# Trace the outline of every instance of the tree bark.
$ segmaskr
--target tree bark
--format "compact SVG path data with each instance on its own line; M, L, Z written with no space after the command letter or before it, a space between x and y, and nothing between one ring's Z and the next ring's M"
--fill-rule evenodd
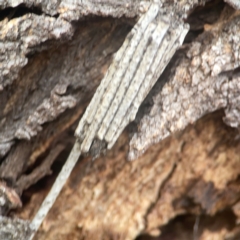
M206 1L183 1L179 2L164 0L162 9L197 7L185 12L190 26L190 30L181 48L177 51L165 70L141 106L134 122L129 124L112 149L107 151L93 161L90 156L82 156L58 199L34 239L199 239L238 239L240 235L239 223L240 172L239 149L240 89L239 62L240 15L236 1ZM0 5L1 12L0 23L1 54L0 63L0 158L0 215L31 220L50 188L68 155L74 142L74 131L96 89L111 63L113 55L120 47L141 13L149 6L149 2L126 1L82 1L80 5L69 1L43 1L38 4L34 1L3 1Z

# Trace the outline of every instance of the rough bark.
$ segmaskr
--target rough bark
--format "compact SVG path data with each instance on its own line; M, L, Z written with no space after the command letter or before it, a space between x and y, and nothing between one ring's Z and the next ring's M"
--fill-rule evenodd
M239 125L239 30L240 13L228 5L238 8L236 1L211 1L204 7L200 6L191 13L187 11L195 5L206 1L162 1L162 8L169 9L173 6L181 13L186 13L191 28L183 46L176 54L140 108L135 122L129 125L112 150L94 161L86 157L82 158L35 239L133 239L140 235L139 239L151 239L149 235L159 236L155 239L215 239L238 239L239 231L237 223L240 216L238 200L240 196L239 179L239 137L237 129ZM149 6L149 2L121 1L116 4L110 1L82 1L80 5L69 1L2 1L0 5L2 13L0 24L0 89L0 154L1 158L0 173L1 182L0 191L1 214L5 215L9 210L21 206L20 196L29 201L23 203L23 209L10 214L26 219L32 219L56 175L57 170L65 159L74 141L73 134L79 120L111 62L113 54L118 50L140 14ZM52 173L52 164L56 160L53 176L46 178L41 191L37 191L40 179ZM139 157L136 161L127 162L127 154L130 159ZM2 218L1 223L5 226L8 220ZM14 221L13 224L21 226L21 222ZM187 128L176 135L171 134Z
M177 61L172 68L165 71L168 72L160 77L167 82L158 93L154 96L154 103L151 108L150 113L143 118L140 123L138 133L134 135L131 141L130 159L134 158L143 152L148 146L161 140L168 136L175 131L181 130L189 124L194 122L206 113L214 111L221 108L225 109L225 114L224 121L229 125L233 127L239 127L240 112L239 111L239 91L240 87L239 70L239 35L238 37L240 16L239 18L239 13L234 13L229 9L225 9L220 17L220 20L211 26L205 24L205 31L195 40L186 47L173 61ZM169 75L170 70L174 71Z

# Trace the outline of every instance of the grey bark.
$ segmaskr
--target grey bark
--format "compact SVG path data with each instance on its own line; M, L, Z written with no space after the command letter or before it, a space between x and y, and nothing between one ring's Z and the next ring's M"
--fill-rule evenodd
M239 29L240 18L238 13L233 15L217 25L213 28L209 29L187 47L181 54L171 75L163 75L161 78L166 80L167 82L159 92L154 97L154 103L149 114L142 119L140 123L138 132L133 137L130 144L130 159L133 159L142 154L151 144L156 143L165 138L174 132L184 129L189 124L193 123L202 116L210 112L223 108L225 112L224 120L229 126L238 128L240 123L239 96L240 83L239 74Z
M0 103L1 107L0 114L0 154L2 158L0 169L0 176L2 180L6 181L20 194L25 189L49 172L50 165L64 148L60 143L68 128L74 129L86 105L89 101L110 63L113 55L120 47L131 28L138 18L149 6L150 2L146 1L117 2L105 1L83 1L79 3L67 1L2 1L0 5L1 9L13 7L0 24L1 63L0 68ZM239 14L226 6L225 11L215 26L208 29L193 42L183 48L172 61L160 80L146 100L145 105L154 95L154 103L149 113L140 119L139 130L135 132L130 144L130 153L129 158L133 159L140 155L152 144L157 142L176 131L182 129L205 114L224 107L226 113L225 122L234 127L239 127L239 79L238 75L239 59L238 37ZM193 7L206 1L161 1L159 5L164 11L187 17ZM41 10L40 16L34 13L25 14L19 17L14 17L14 10L20 3L27 7L35 7ZM39 158L49 151L49 155L39 169L29 174L25 172L32 168ZM120 20L92 18L86 16L109 16ZM144 104L138 114L145 113L146 108ZM227 1L233 6L238 8L234 1ZM61 146L54 151L55 146ZM129 122L129 119L121 129ZM163 87L163 82L167 82Z

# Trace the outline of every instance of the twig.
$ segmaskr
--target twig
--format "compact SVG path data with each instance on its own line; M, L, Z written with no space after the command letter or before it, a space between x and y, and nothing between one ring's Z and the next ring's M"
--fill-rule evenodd
M41 164L41 165L34 170L31 174L25 175L24 175L18 180L17 185L18 193L21 194L26 189L30 187L30 186L38 181L46 175L51 173L51 167L53 163L57 157L63 150L65 147L64 145L60 144L59 144L52 148L50 152L46 158Z
M200 219L200 218L199 214L196 218L193 229L193 240L198 240L198 231Z

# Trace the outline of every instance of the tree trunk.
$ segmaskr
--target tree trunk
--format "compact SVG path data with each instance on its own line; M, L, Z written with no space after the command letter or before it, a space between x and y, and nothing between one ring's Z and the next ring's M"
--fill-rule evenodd
M240 217L239 205L240 191L239 127L240 119L239 97L240 89L239 66L240 12L236 10L240 6L234 1L223 2L219 0L213 1L181 1L178 6L174 1L164 0L162 7L167 9L180 7L196 6L187 13L185 21L190 25L190 30L182 46L177 51L140 107L135 121L128 125L112 149L106 151L94 160L89 156L81 156L79 161L67 183L34 239L137 239L195 239L239 239L240 235L239 223ZM31 220L50 189L57 175L64 163L75 141L74 132L80 119L112 61L113 56L121 46L142 12L148 7L149 2L126 1L83 1L79 4L68 1L48 2L23 1L16 3L5 1L0 4L1 13L0 20L1 57L0 62L0 153L0 215Z

